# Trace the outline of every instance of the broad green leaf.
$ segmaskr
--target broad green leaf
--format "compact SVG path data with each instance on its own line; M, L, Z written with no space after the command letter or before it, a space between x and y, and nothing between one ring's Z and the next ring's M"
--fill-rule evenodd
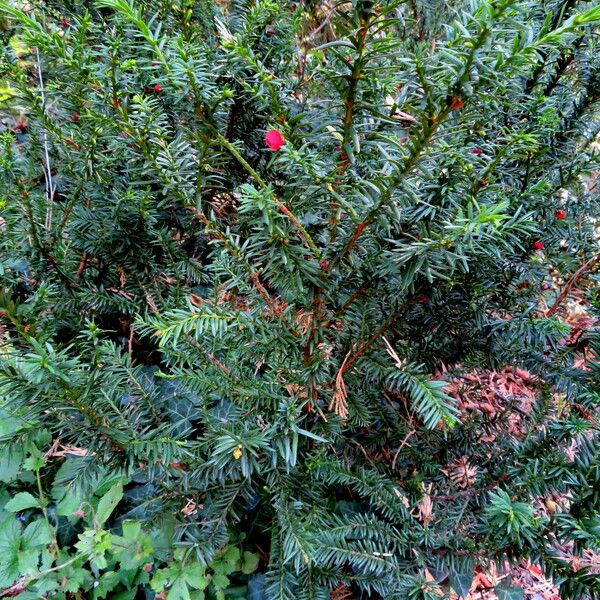
M167 596L167 600L191 600L191 599L187 585L183 577L178 577L172 584L168 591Z
M28 492L20 492L13 497L4 507L6 511L13 512L18 512L26 509L40 506L38 499Z
M499 600L523 600L524 596L523 588L519 586L511 587L512 578L509 576L496 586L495 585L494 591L497 596Z
M113 571L108 571L102 575L98 581L98 585L94 588L93 595L94 600L107 598L108 597L113 597L108 595L113 591L118 584L120 583L119 578L117 573Z
M18 552L18 562L19 570L21 575L29 575L34 573L38 570L39 558L40 553L38 549L32 548L27 548Z
M249 574L253 572L257 569L259 562L259 557L257 554L246 551L244 551L242 565L241 569L244 574Z
M7 483L14 480L19 472L24 455L21 449L4 448L0 450L0 481Z
M111 600L134 600L138 591L137 587L132 589L119 592L111 595Z
M230 583L229 579L224 575L220 574L215 574L212 579L212 583L216 588L220 588L223 589L228 587Z
M472 561L465 561L467 562L456 564L454 569L450 568L450 584L455 592L460 596L466 596L469 592L475 573Z
M141 530L141 524L139 521L129 520L125 520L122 525L123 537L129 540L134 540L138 537Z
M207 587L210 581L210 576L205 575L205 568L201 564L197 563L196 564L185 566L182 572L183 577L187 584L196 589L203 590Z
M222 557L223 560L234 563L240 560L240 551L238 547L232 545L227 547Z
M53 537L52 533L49 529L48 525L44 519L40 518L28 524L22 535L24 546L30 548L37 548L39 549L44 547L52 541Z
M4 514L7 516L0 520L0 556L3 560L0 560L0 588L8 587L20 576L18 553L20 549L21 539L21 529L19 524L13 516Z
M120 481L117 484L113 485L105 495L100 499L96 513L96 519L100 525L104 524L106 522L117 505L123 497L123 487Z

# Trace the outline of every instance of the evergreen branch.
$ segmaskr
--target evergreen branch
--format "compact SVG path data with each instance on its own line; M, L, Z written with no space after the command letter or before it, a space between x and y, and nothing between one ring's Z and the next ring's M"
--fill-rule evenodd
M321 253L310 235L294 214L272 194L271 199L280 212L289 218L317 259L321 258ZM258 184L262 190L267 190L268 186L262 178L241 155L232 143L219 133L215 132L216 137L218 142L229 151Z
M573 288L587 272L593 269L600 261L600 254L596 254L577 270L565 285L552 305L544 314L547 317L554 315L568 296Z

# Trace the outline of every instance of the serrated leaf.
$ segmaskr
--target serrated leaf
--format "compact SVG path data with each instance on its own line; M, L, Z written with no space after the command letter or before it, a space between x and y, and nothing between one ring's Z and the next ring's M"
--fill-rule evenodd
M188 588L186 583L182 577L175 580L171 586L167 594L167 600L191 600Z
M20 469L24 457L24 453L22 449L17 447L8 446L0 449L0 481L7 483L15 479Z
M7 502L4 509L9 512L18 512L26 509L40 506L38 499L28 492L20 492Z
M22 534L23 543L21 544L25 547L38 548L44 547L52 541L53 537L52 533L49 529L48 525L44 519L40 518L28 524Z
M243 560L241 569L243 574L249 574L253 572L257 569L259 562L259 557L257 554L246 551L244 551L243 556Z
M229 579L225 575L219 574L215 574L212 579L212 584L217 588L219 588L224 589L228 587L230 583Z
M189 586L199 590L204 590L208 585L210 581L210 576L205 575L205 568L198 563L186 566L182 573L184 579Z

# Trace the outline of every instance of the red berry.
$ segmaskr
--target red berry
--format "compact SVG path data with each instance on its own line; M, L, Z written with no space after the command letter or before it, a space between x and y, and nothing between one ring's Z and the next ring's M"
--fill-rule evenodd
M77 113L78 112L72 114L71 119L74 122L78 122L80 115L81 114Z
M545 248L544 244L540 241L535 241L534 244L534 248L537 250L541 250Z
M60 22L63 29L67 29L70 25L70 23L68 19L64 18L62 18Z
M450 100L450 104L449 109L452 111L462 108L464 106L464 102L459 98L455 96L452 96Z
M159 93L160 93L162 88L161 87L159 84L155 84L153 87L154 92L158 94Z
M429 302L429 297L425 294L421 294L419 297L419 301L422 303L426 303Z
M275 150L279 150L285 144L285 140L282 134L278 130L272 129L267 132L265 136L265 142L268 148Z
M479 148L474 148L472 151L472 153L478 156L482 154L482 150Z
M566 212L564 209L560 209L555 212L555 218L558 219L564 219L566 216Z

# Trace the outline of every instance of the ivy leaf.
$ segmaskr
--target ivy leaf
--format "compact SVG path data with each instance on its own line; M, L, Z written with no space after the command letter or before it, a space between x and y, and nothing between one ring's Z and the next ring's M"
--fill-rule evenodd
M4 509L10 512L18 512L26 509L40 506L39 500L32 495L28 492L20 492L7 502Z
M494 591L497 596L499 600L523 600L524 595L523 588L519 586L511 587L512 578L509 576L496 586L495 585Z
M122 498L123 496L123 487L121 482L116 483L118 484L113 485L105 495L99 500L96 516L97 521L101 525L105 523Z
M450 586L458 593L460 597L464 597L468 595L474 578L474 571L472 563L469 561L463 564L456 565L456 568L451 570L449 574Z

